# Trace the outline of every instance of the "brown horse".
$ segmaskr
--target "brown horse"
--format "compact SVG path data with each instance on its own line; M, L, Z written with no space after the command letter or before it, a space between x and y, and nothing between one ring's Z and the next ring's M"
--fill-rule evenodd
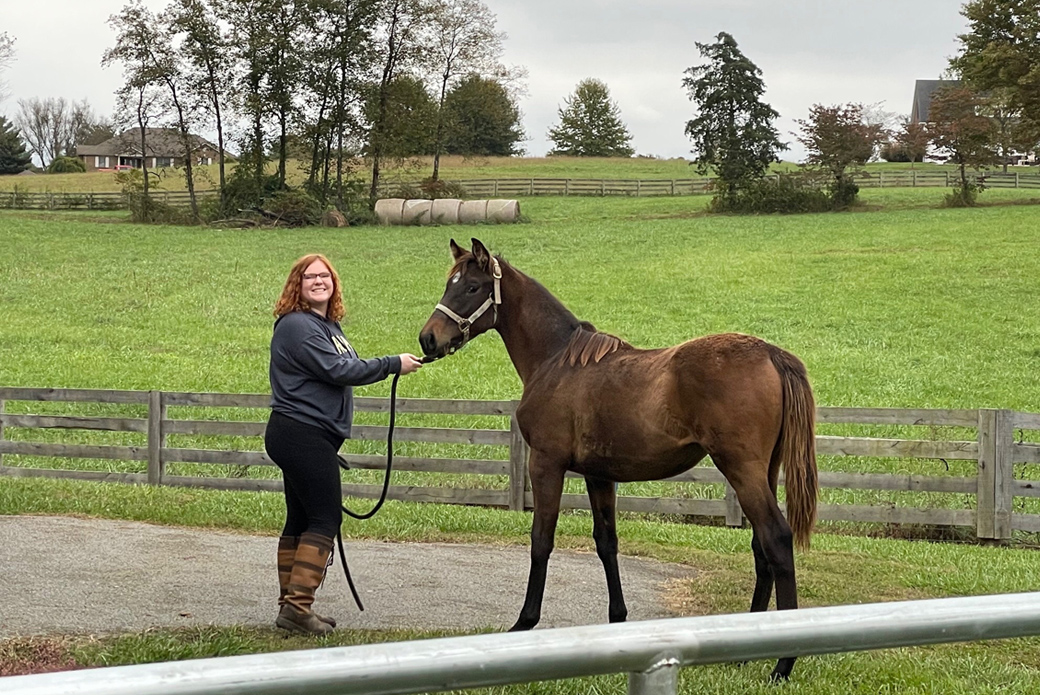
M454 262L443 297L418 337L426 357L437 358L453 352L470 339L492 328L498 331L524 386L515 417L530 450L529 470L534 500L530 573L525 601L513 630L531 629L539 621L548 560L552 550L566 471L584 476L592 510L596 548L607 575L610 622L625 621L627 614L617 566L616 483L664 479L688 470L708 454L734 489L753 530L756 581L750 611L767 610L775 583L777 609L796 609L797 599L793 546L807 547L816 515L817 481L814 442L814 400L803 363L794 355L755 337L738 334L711 335L665 349L641 350L578 319L543 286L491 253L475 238L469 252L450 242ZM787 496L787 520L779 508L776 493L781 466L784 470ZM783 658L776 665L772 677L788 678L795 658Z

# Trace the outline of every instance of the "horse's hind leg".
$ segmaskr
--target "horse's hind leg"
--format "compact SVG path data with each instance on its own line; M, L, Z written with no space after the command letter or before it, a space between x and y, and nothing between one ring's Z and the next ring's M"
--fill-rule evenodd
M586 476L585 480L594 521L593 535L598 555L603 565L606 576L609 600L608 616L611 623L626 621L627 616L627 608L625 604L619 573L617 557L618 553L618 542L616 528L616 488L613 482Z
M756 561L756 587L752 602L752 610L764 610L768 605L771 585L775 583L777 610L797 609L797 593L793 546L793 534L781 511L768 481L766 461L760 465L752 461L737 464L720 456L715 459L717 467L724 473L736 492L743 511L752 526L754 534L752 544ZM788 678L795 662L793 657L779 659L771 677L775 680L784 680Z
M534 516L531 534L531 563L525 600L520 615L510 631L531 629L539 622L545 585L548 561L554 546L554 536L558 518L566 465L561 465L532 449L529 464L534 503Z
M773 575L757 533L753 534L751 546L753 551L755 564L756 582L750 608L750 612L760 612L768 609L774 585Z

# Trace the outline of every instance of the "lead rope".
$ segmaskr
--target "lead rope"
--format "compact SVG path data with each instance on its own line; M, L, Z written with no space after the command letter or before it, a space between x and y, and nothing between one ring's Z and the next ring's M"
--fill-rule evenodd
M393 454L393 434L395 425L397 400L396 396L398 383L401 373L396 373L391 383L390 408L387 441L387 461L383 485L379 499L372 509L367 512L359 514L349 509L345 504L341 505L343 512L355 519L364 520L371 518L380 510L386 500L390 483ZM365 611L359 595L352 578L345 556L344 547L342 539L342 528L336 538L340 557L346 579L354 600L360 611ZM344 470L349 470L349 465L341 455L338 457L340 467ZM420 361L425 364L435 361L437 357L424 356Z

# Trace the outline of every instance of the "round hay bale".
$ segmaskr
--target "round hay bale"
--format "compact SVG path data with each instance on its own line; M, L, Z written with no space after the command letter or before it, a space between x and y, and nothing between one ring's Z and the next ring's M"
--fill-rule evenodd
M514 200L502 200L494 199L487 201L487 214L486 218L488 222L504 223L517 222L520 213L518 201Z
M339 228L348 226L348 222L344 214L338 210L334 209L330 209L323 213L321 221L322 226L327 227L334 227Z
M410 199L404 201L402 212L401 224L408 225L417 225L430 224L431 220L430 214L433 201L425 199Z
M460 223L467 224L482 222L486 221L488 200L471 200L469 201L463 201L460 206L458 216Z
M431 211L431 219L434 224L453 225L459 223L459 212L462 202L460 199L437 199L432 202Z
M398 225L402 223L402 213L405 199L397 198L390 198L386 199L380 199L376 201L374 210L376 217L380 224L387 225Z

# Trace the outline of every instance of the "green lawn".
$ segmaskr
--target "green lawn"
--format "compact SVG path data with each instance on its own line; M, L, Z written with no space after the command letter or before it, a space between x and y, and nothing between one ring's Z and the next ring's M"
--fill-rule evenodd
M0 385L17 386L265 392L271 305L294 258L314 249L330 255L347 285L348 336L364 356L417 350L416 335L441 293L449 260L447 239L477 237L556 293L579 316L642 347L665 346L705 333L733 330L757 334L798 354L806 362L820 405L901 407L997 407L1040 412L1040 315L1035 310L1040 261L1035 206L1003 205L967 210L935 209L941 190L864 191L867 212L800 216L724 217L703 215L704 197L659 199L533 199L522 202L528 223L510 226L272 230L224 230L142 226L74 216L0 212L0 305ZM1027 547L991 548L818 533L798 564L804 606L1036 590L1040 556ZM1038 639L806 658L785 690L801 693L1030 693L1040 688ZM135 487L45 480L0 479L0 513L77 514L276 534L281 513L278 495ZM673 591L675 606L686 615L745 610L753 583L749 532L633 518L621 521L621 552L689 564L701 570L694 581ZM107 638L73 637L50 647L88 665L297 648L313 643L280 639L272 630L214 629ZM373 521L345 525L347 537L466 542L525 543L531 515L492 510L390 503ZM457 354L401 381L405 397L517 398L521 388L497 335L487 335ZM771 663L686 670L683 692L774 692L764 681ZM625 686L615 677L487 691L517 693L616 692ZM591 548L589 517L578 511L561 520L558 546ZM17 661L33 645L0 642L0 663ZM333 644L405 637L340 631ZM983 200L1028 201L1023 191L986 191ZM388 382L357 390L363 395L387 396Z

